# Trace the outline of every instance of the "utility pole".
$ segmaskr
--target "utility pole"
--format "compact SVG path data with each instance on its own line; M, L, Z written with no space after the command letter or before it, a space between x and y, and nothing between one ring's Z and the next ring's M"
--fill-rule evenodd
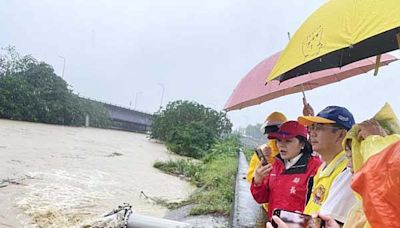
M160 104L160 111L162 107L163 100L165 89L164 85L161 83L157 83L157 85L159 85L162 89L161 99Z
M138 95L142 93L143 92L136 92L135 97L134 110L136 110L137 102Z
M62 77L64 80L64 75L66 63L66 58L62 56L57 56L63 59L63 66L62 73Z

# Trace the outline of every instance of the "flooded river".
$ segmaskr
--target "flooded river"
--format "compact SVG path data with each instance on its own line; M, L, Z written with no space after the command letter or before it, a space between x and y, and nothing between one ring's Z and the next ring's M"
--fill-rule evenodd
M169 201L179 201L189 196L195 188L177 177L164 174L151 166L157 160L166 160L178 157L168 153L164 145L155 143L149 140L146 135L120 131L86 128L69 127L5 120L0 120L0 227L77 227L90 221L124 203L132 204L135 212L146 215L161 217L165 215L167 209L156 205L142 194L155 198L159 198Z

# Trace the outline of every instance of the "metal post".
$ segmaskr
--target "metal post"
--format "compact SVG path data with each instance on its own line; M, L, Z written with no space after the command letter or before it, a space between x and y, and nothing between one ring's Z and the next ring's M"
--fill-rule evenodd
M165 93L165 88L163 84L161 83L157 83L157 85L161 86L162 90L161 98L160 105L160 109L161 111L163 101L164 91Z
M89 127L90 123L89 115L87 113L85 116L85 127Z
M64 78L65 67L66 65L66 58L62 56L57 56L63 59L63 67L62 74L62 78Z
M136 92L135 97L134 110L136 110L137 102L138 95L142 93L143 92Z

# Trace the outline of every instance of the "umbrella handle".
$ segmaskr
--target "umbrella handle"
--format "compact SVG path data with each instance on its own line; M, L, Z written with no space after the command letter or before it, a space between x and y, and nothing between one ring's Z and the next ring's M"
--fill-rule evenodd
M380 65L380 63L381 55L377 55L376 58L376 59L375 67L374 74L372 75L377 76Z
M304 95L302 99L303 103L304 106L308 104L307 100L305 96Z
M301 84L302 88L302 92L303 96L302 100L303 102L303 115L308 116L314 116L314 111L310 104L308 102L306 98L306 96L304 90L304 86L305 85Z
M302 89L303 101L303 105L306 105L308 103L306 97L304 90L304 84L301 84Z

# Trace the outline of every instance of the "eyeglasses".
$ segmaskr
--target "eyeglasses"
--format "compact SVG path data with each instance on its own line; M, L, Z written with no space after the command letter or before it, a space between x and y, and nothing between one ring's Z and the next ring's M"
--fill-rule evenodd
M308 130L309 132L314 131L321 131L325 129L335 129L337 130L342 128L337 127L324 124L314 124L310 126L309 125Z

